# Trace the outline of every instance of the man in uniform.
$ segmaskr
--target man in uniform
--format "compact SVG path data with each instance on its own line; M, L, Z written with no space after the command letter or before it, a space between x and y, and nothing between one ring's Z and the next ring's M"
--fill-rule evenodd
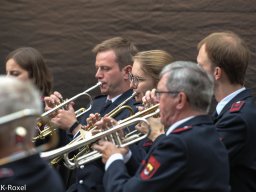
M213 33L204 38L198 45L199 52L197 58L198 64L204 68L214 79L215 87L214 94L217 101L218 102L214 116L215 125L222 141L225 145L229 153L230 169L230 183L232 192L252 192L256 191L256 155L255 151L256 141L256 131L255 126L256 110L251 91L245 88L244 85L245 76L250 56L250 50L242 39L236 34L232 32L220 32L216 33Z
M0 191L10 191L49 192L64 191L64 187L58 174L43 160L42 160L37 152L34 148L32 141L34 134L36 122L36 116L42 113L41 101L39 93L30 83L21 81L12 77L5 77L1 76L0 79L0 155Z
M136 46L130 41L121 37L115 37L104 41L94 47L93 51L96 55L95 68L96 66L96 72L95 76L102 84L100 88L102 95L95 98L93 102L92 109L86 113L81 117L80 122L77 121L72 104L69 105L68 110L59 110L57 115L51 120L61 128L66 130L75 137L79 134L79 131L83 125L86 125L86 121L91 114L99 113L102 116L109 113L125 100L131 96L133 92L130 88L129 74L132 68L133 58L132 58L137 52ZM104 165L103 165L100 160L81 166L76 171L76 183L71 187L69 191L104 191L102 181L104 170ZM57 91L52 96L44 98L48 107L47 110L57 104L59 104L62 97ZM123 110L114 117L116 120L124 119L130 115L130 110ZM128 100L125 105L129 105L133 110L136 110L135 99L133 98Z

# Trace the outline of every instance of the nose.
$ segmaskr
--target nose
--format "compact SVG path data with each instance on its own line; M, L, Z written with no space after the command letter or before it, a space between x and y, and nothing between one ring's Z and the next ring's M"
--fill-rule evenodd
M130 80L130 88L135 89L139 88L138 87L138 83L134 83L133 79L131 82Z
M137 87L138 86L134 84L132 80L130 83L130 88L132 89L136 89Z
M100 69L99 67L96 72L95 77L98 79L102 79L103 78L103 74L101 70Z

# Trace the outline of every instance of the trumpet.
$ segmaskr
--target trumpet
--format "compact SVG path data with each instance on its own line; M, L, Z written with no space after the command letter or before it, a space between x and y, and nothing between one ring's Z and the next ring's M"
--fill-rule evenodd
M133 110L130 106L126 105L125 104L134 97L137 93L135 92L133 92L133 94L117 106L117 107L107 114L107 116L115 118L113 117L117 116L120 113L125 110L128 110L130 113L130 115L134 114ZM93 131L96 127L93 125L87 127L86 131L84 130L80 130L80 135L78 136L67 145L69 145L73 143L75 143L86 138L91 137L91 131ZM80 149L78 153L71 159L68 160L71 162L73 162L72 161L85 153L88 153L89 149L90 150L89 146L84 146L84 147ZM63 157L63 155L60 156L55 158L51 160L51 165L55 165L60 162L60 161ZM72 166L70 166L68 165L66 166L70 168Z
M120 124L114 127L103 132L97 134L88 139L85 139L57 149L50 151L42 153L41 152L41 157L47 159L58 157L58 156L63 154L67 155L67 154L84 146L88 146L101 139L103 139L107 137L111 137L111 135L116 134L121 131L128 126L130 126L136 123L143 122L149 125L148 121L146 119L142 118L137 118L132 120L131 120L122 124ZM71 166L68 168L74 168L86 163L99 158L101 155L100 153L94 150L90 155L92 156L86 158L90 158L86 162L82 161L79 159L80 161L70 162ZM148 133L141 137L135 139L126 143L122 143L122 140L119 140L119 143L117 143L118 148L119 147L124 147L136 142L147 137L150 133L150 129L148 125Z
M104 137L102 138L105 140L109 141L113 143L118 147L126 147L139 141L144 139L150 135L151 131L149 123L147 120L149 118L159 114L159 109L158 109L152 113L148 114L143 117L130 118L129 121L126 121L115 126L103 132ZM95 150L92 151L88 153L87 153L82 156L75 159L74 164L73 162L69 160L67 152L66 154L64 154L65 165L70 169L73 169L82 165L86 164L99 158L102 157L102 154ZM147 129L148 129L147 133L145 134L140 133L138 130L135 130L126 134L123 136L118 133L119 132L127 127L142 122L143 122L147 125ZM112 131L107 131L110 130ZM94 142L93 140L92 143Z
M41 157L47 159L54 159L55 157L64 156L65 165L70 169L74 169L74 168L84 164L88 163L101 157L100 153L94 150L90 151L86 151L83 156L76 157L71 160L68 157L68 153L72 152L75 150L85 146L89 147L92 143L100 139L105 138L111 138L111 142L114 142L117 146L122 147L128 146L141 140L147 137L150 133L149 130L147 134L143 134L136 130L128 133L123 136L120 136L119 131L129 126L142 121L148 124L146 120L147 118L152 117L159 114L159 108L158 110L159 103L153 106L140 112L138 112L131 116L119 122L119 124L110 129L104 131L95 135L70 144L58 149L42 153L41 152Z
M92 105L92 101L93 103L91 96L87 93L92 90L93 90L98 87L103 83L99 82L97 84L91 87L83 92L80 93L67 100L56 106L50 110L42 114L37 122L37 124L36 128L38 131L38 132L37 136L33 137L32 140L34 142L39 139L43 139L47 136L52 134L55 130L56 132L56 127L53 127L44 123L46 117L48 119L51 114L64 107L69 103L75 100L79 97L84 95L88 97L89 99L89 106L87 109L83 108L81 108L75 112L77 118L91 109Z
M58 136L57 134L53 134L53 136L48 143L42 145L36 148L31 149L27 150L28 149L24 148L24 151L16 153L7 157L1 158L0 161L0 166L5 164L10 163L35 154L40 152L48 150L52 148L57 145L58 141ZM0 125L20 119L26 117L35 116L39 116L39 114L37 110L31 109L24 109L7 115L6 115L0 118ZM27 130L23 127L17 127L15 130L16 135L19 137L25 137L27 134Z

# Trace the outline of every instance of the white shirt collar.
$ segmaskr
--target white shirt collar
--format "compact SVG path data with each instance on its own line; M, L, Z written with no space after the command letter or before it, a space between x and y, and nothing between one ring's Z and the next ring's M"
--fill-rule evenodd
M183 123L193 118L195 116L191 116L189 117L188 117L184 119L178 121L171 125L168 129L166 133L166 135L168 135L176 128Z
M241 92L245 90L247 88L243 87L230 94L224 98L217 104L216 109L217 114L219 115L224 107L225 107L228 102L229 102L237 95Z
M107 96L107 100L112 100L111 101L112 103L119 98L122 94L118 95L115 97L111 99L109 99Z

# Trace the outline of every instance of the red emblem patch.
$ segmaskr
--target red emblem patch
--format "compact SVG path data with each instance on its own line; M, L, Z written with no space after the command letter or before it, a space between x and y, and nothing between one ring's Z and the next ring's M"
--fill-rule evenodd
M147 163L144 168L141 172L140 175L142 179L142 180L146 180L151 178L158 169L160 166L160 165L159 161L156 160L154 156L150 156L150 157Z
M240 111L240 110L243 106L245 103L244 101L240 101L233 103L229 111L232 112L236 112Z

